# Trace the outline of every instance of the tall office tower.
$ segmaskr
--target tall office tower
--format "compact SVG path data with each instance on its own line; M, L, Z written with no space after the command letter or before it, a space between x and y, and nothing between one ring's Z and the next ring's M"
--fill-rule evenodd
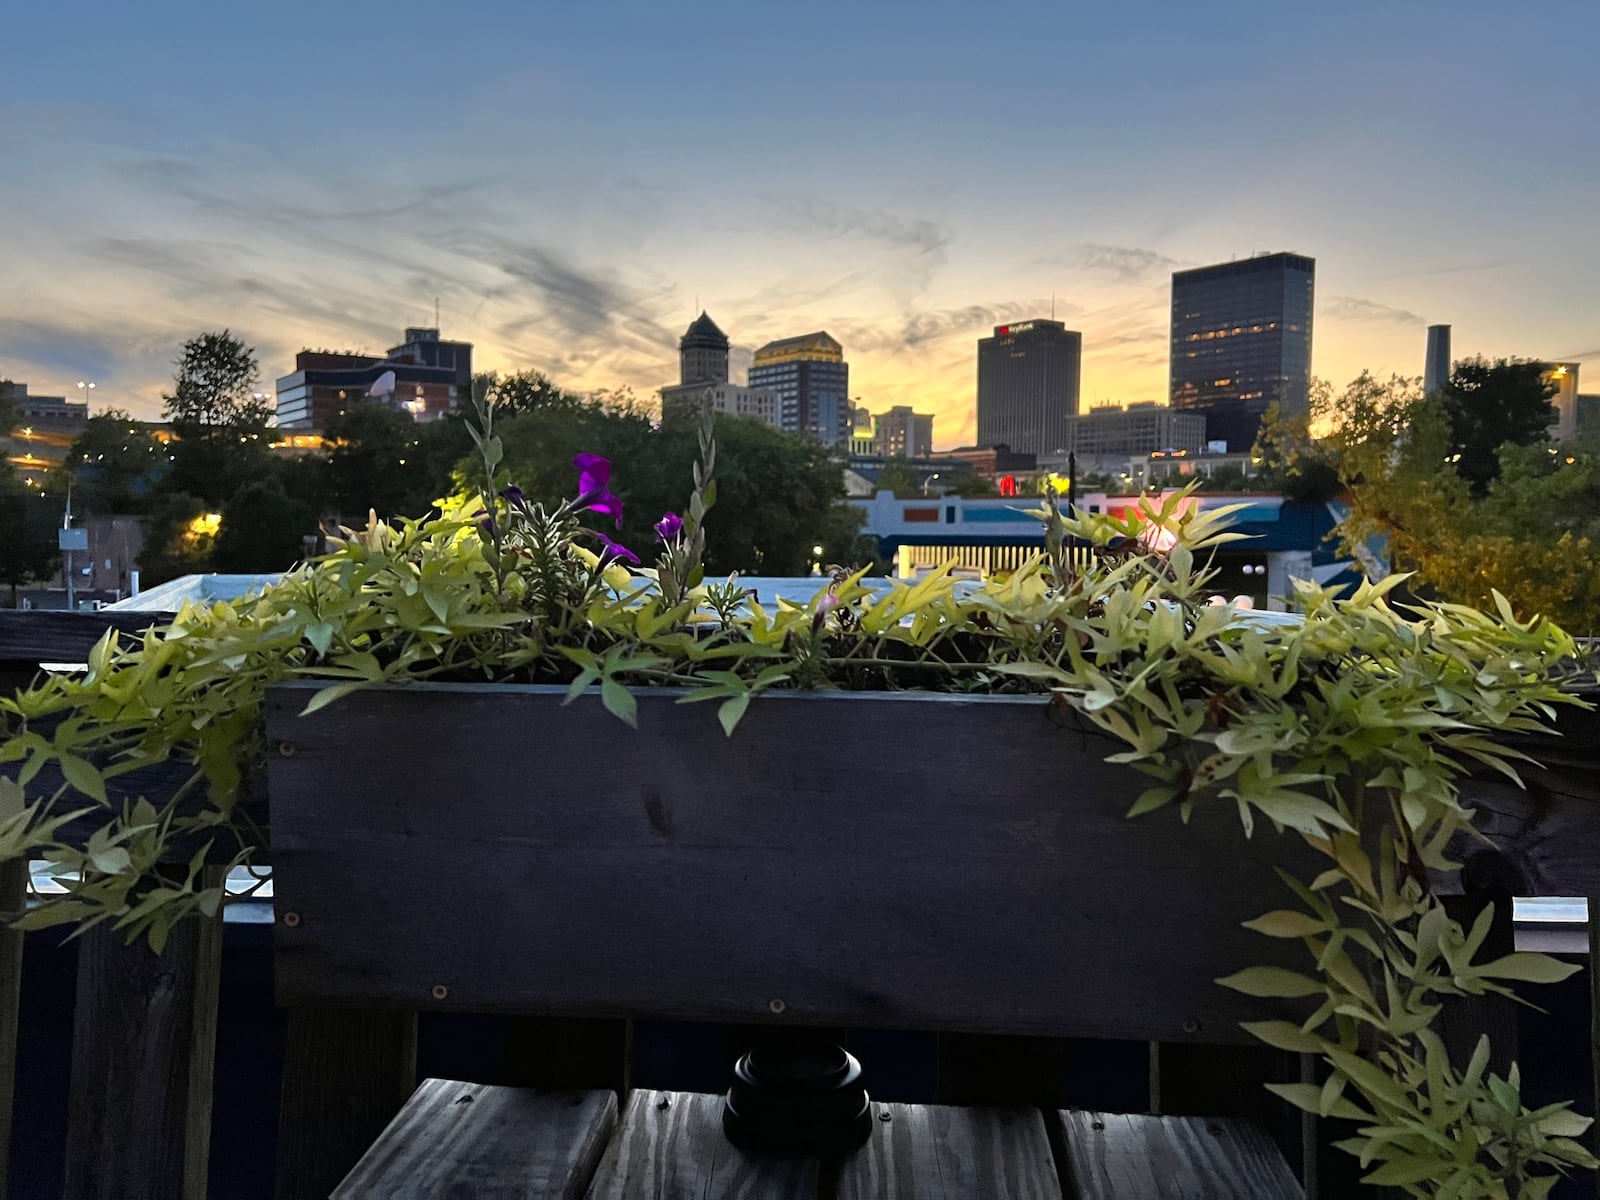
M1172 280L1170 399L1172 407L1205 415L1208 442L1223 441L1230 453L1250 450L1262 415L1274 401L1287 413L1305 412L1309 398L1314 276L1314 259L1290 253L1276 253L1174 273Z
M1430 325L1427 330L1427 346L1424 375L1424 395L1432 395L1447 383L1452 372L1451 353L1451 325Z
M977 373L977 444L983 448L1006 444L1013 452L1049 455L1065 448L1066 418L1078 414L1083 336L1057 321L1040 319L995 328L992 336L979 339Z
M680 341L680 385L709 382L729 382L729 339L703 310L699 317L693 321Z
M848 445L853 429L853 415L848 386L848 368L840 343L823 331L772 342L756 350L748 378L750 387L768 390L777 395L778 427L783 429L812 436L827 446Z

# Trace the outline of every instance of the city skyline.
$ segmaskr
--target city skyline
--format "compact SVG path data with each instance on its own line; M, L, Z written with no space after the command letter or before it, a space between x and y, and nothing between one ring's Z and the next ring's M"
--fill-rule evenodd
M1291 13L1264 25L1244 7L1132 15L1013 5L1005 16L1030 36L976 45L968 6L928 4L916 21L850 8L850 39L775 43L779 17L729 6L699 5L695 21L644 6L602 5L631 35L594 39L599 9L530 13L497 3L463 4L444 25L423 5L317 7L289 2L264 15L172 2L151 15L92 0L66 18L37 6L14 15L11 67L0 85L0 155L14 184L0 198L8 252L0 290L0 375L70 397L79 378L97 382L96 401L154 417L184 339L226 326L258 350L266 388L306 346L383 350L402 327L440 324L444 337L473 343L482 369L538 368L573 389L630 386L643 396L677 379L677 338L702 309L731 334L736 381L761 343L825 328L845 346L855 396L876 413L901 404L935 414L941 446L973 440L975 344L992 326L1050 315L1083 333L1082 408L1166 398L1171 272L1264 251L1294 250L1318 261L1313 373L1340 386L1360 370L1422 374L1427 324L1451 324L1456 355L1514 355L1600 366L1600 239L1587 223L1600 165L1600 90L1581 49L1600 28L1593 6L1555 3L1511 19L1496 5L1461 5L1446 25L1427 12ZM1069 73L1052 69L1052 47L1069 27L1086 58ZM711 78L659 67L700 54L719 63Z

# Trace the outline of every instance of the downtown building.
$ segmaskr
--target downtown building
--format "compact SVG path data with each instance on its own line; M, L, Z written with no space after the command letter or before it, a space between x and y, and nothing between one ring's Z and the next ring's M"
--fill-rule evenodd
M1090 462L1123 460L1160 451L1199 455L1206 447L1206 420L1201 414L1178 411L1151 401L1121 406L1092 407L1088 413L1067 418L1065 438L1067 452L1075 455L1081 470Z
M442 340L436 328L407 328L402 343L381 356L305 349L296 356L295 371L276 380L276 425L288 430L320 430L331 417L353 402L380 402L367 396L371 387L386 371L394 371L396 383L393 395L382 400L421 421L436 419L471 397L472 344Z
M854 427L854 410L849 395L849 375L841 344L823 331L771 342L757 349L749 373L749 386L769 391L777 397L778 427L786 431L806 435L828 446L849 447Z
M873 428L873 452L880 456L918 459L931 456L933 452L933 415L917 413L909 406L896 406L872 418Z
M1082 335L1053 320L1041 319L995 327L992 336L979 339L977 369L977 444L984 447L1005 446L1018 453L1046 456L1065 451L1066 420L1078 413L1082 354Z
M663 423L694 417L702 403L709 401L714 412L751 418L777 428L777 397L766 389L733 384L729 378L729 338L703 310L680 339L680 383L660 389Z
M1283 252L1173 273L1172 280L1170 403L1174 409L1204 416L1208 442L1224 442L1229 453L1247 452L1252 448L1263 413L1276 401L1286 414L1306 412L1309 400L1315 262L1310 257Z

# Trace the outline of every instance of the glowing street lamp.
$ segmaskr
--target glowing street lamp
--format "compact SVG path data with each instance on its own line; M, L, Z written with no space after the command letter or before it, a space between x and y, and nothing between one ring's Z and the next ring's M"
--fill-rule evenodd
M79 380L75 387L81 392L86 408L92 398L91 393L98 386L92 381Z

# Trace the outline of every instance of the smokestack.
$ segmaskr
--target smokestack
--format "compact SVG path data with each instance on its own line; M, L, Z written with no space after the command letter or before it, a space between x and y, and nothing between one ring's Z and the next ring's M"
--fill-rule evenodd
M1451 325L1429 325L1427 332L1427 346L1424 376L1424 393L1429 396L1440 390L1449 379L1452 370L1451 353Z

